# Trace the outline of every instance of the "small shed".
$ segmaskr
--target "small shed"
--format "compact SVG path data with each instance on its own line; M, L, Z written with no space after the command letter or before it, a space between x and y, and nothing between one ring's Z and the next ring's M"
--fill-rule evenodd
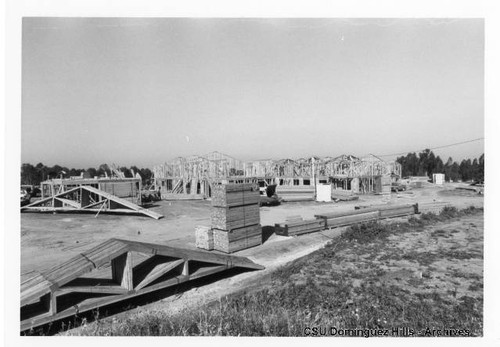
M434 173L433 176L433 183L439 185L440 185L444 184L445 178L445 174L441 173Z

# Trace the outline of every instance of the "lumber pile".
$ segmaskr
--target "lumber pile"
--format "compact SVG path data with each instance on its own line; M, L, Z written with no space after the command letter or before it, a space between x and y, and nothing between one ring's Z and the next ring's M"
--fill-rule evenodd
M212 228L211 228L207 226L196 226L195 229L195 235L196 239L195 244L197 248L199 248L207 250L213 250L214 248L214 234Z
M292 186L280 185L276 187L276 192L279 197L284 201L290 202L295 201L315 201L315 191L314 186Z
M212 190L212 198L211 227L213 231L214 249L226 253L230 253L262 244L262 229L260 223L260 207L259 209L260 195L258 185L251 183L245 184L226 184L214 186Z
M240 185L232 184L218 185L214 186L212 193L212 206L219 207L233 207L250 205L254 205L260 203L260 194L257 186L251 183L246 184L238 184Z
M213 207L211 213L211 224L213 228L230 231L231 230L248 226L255 225L260 223L260 212L259 205L258 203L250 205L231 207Z
M232 253L241 250L257 246L262 244L262 229L260 224L245 227L229 231L217 229L212 229L213 231L214 249L227 253Z
M372 211L374 212L356 213L335 214L315 215L316 219L317 218L324 221L325 228L331 228L345 226L357 223L366 222L379 219L379 211Z
M335 201L350 201L359 199L359 196L354 194L355 193L351 190L337 189L332 189L331 194L332 199Z
M275 233L278 235L289 236L293 236L320 231L327 228L334 228L346 226L354 224L378 220L388 218L407 216L419 213L418 204L412 205L393 205L371 206L358 206L353 210L315 215L316 220L303 220L298 216L289 217L285 223L281 224L275 224Z
M325 229L325 221L321 219L316 219L312 220L307 220L287 222L281 225L279 224L275 224L275 234L283 236L294 236L308 233L317 232Z

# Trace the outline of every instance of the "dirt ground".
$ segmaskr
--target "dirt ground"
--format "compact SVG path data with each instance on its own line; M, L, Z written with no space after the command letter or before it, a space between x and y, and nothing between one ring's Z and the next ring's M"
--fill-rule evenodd
M25 213L21 214L21 280L28 278L36 271L42 271L68 259L110 238L118 238L176 246L184 248L194 248L194 229L196 225L210 225L210 201L159 201L151 209L164 215L164 219L156 220L148 217L124 215L107 215L101 214L96 218L91 214L55 214ZM257 278L263 278L280 266L314 251L339 234L342 229L334 229L297 237L284 237L269 233L265 236L263 245L235 253L234 255L245 256L257 263L265 266L266 270L244 273L186 292L182 296L188 298L190 303L216 299L222 295L258 284ZM483 196L473 192L455 190L457 184L448 184L441 186L430 185L423 188L392 194L390 199L383 200L381 196L362 196L356 201L332 203L306 202L286 203L273 207L261 207L261 224L265 230L273 230L265 227L285 221L287 216L300 215L304 218L311 218L318 213L346 210L352 210L354 205L399 204L418 203L423 205L436 202L441 203L448 203L461 209L470 206L483 207ZM442 228L447 236L455 230L460 232L451 234L455 238L460 236L463 243L470 242L468 232L464 227L472 228L471 223L482 234L483 224L479 221L471 221L468 226L452 225ZM170 297L142 308L151 310L162 309L176 310L182 307L182 300ZM398 244L398 248L412 247L422 241L417 237L413 240ZM433 247L448 247L446 237L439 237ZM436 268L452 266L454 264L433 264ZM408 271L432 271L428 269L414 269L410 267ZM394 260L395 264L388 263L388 268L401 265ZM482 238L472 241L482 245ZM455 242L453 247L461 247L460 243ZM482 262L474 265L482 268Z

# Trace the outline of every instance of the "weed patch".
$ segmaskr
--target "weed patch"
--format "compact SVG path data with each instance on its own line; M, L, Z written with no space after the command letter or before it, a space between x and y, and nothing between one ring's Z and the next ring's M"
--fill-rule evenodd
M417 330L434 329L468 329L471 336L482 336L482 297L462 296L457 299L457 288L449 292L449 286L438 292L433 281L442 276L422 276L421 267L427 267L427 271L443 271L437 264L430 266L440 259L452 259L457 262L474 258L476 253L460 250L449 250L441 252L422 251L416 243L413 248L402 250L393 245L394 238L407 232L409 236L425 234L427 238L452 235L441 228L429 234L419 232L431 224L482 212L482 209L469 208L461 211L453 208L445 208L441 214L422 214L420 218L410 218L408 222L388 223L374 222L350 226L338 239L330 241L325 247L276 270L270 283L251 293L236 293L194 309L188 309L177 314L162 312L134 314L125 319L115 319L111 325L99 320L78 331L78 335L121 336L303 336L307 327L318 326L352 329L407 327ZM482 291L482 276L454 269L450 275L455 280L463 277L475 282L467 284L469 291ZM404 261L408 268L399 268L395 265L382 265L384 261Z

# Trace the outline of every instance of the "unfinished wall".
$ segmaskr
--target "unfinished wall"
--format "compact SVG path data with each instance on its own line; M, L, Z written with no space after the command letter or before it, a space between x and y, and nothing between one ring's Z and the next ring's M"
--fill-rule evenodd
M379 176L401 175L401 165L397 163L384 161L374 156L359 158L349 155L344 155L337 157L316 157L295 159L265 160L243 162L218 152L214 152L203 156L196 156L185 158L177 158L171 161L153 168L155 186L161 187L162 197L171 194L181 194L201 198L210 196L210 187L214 184L235 182L236 183L250 182L255 179L280 186L315 186L320 183L331 183L338 189L351 190L357 193L382 192L382 182L374 180Z

